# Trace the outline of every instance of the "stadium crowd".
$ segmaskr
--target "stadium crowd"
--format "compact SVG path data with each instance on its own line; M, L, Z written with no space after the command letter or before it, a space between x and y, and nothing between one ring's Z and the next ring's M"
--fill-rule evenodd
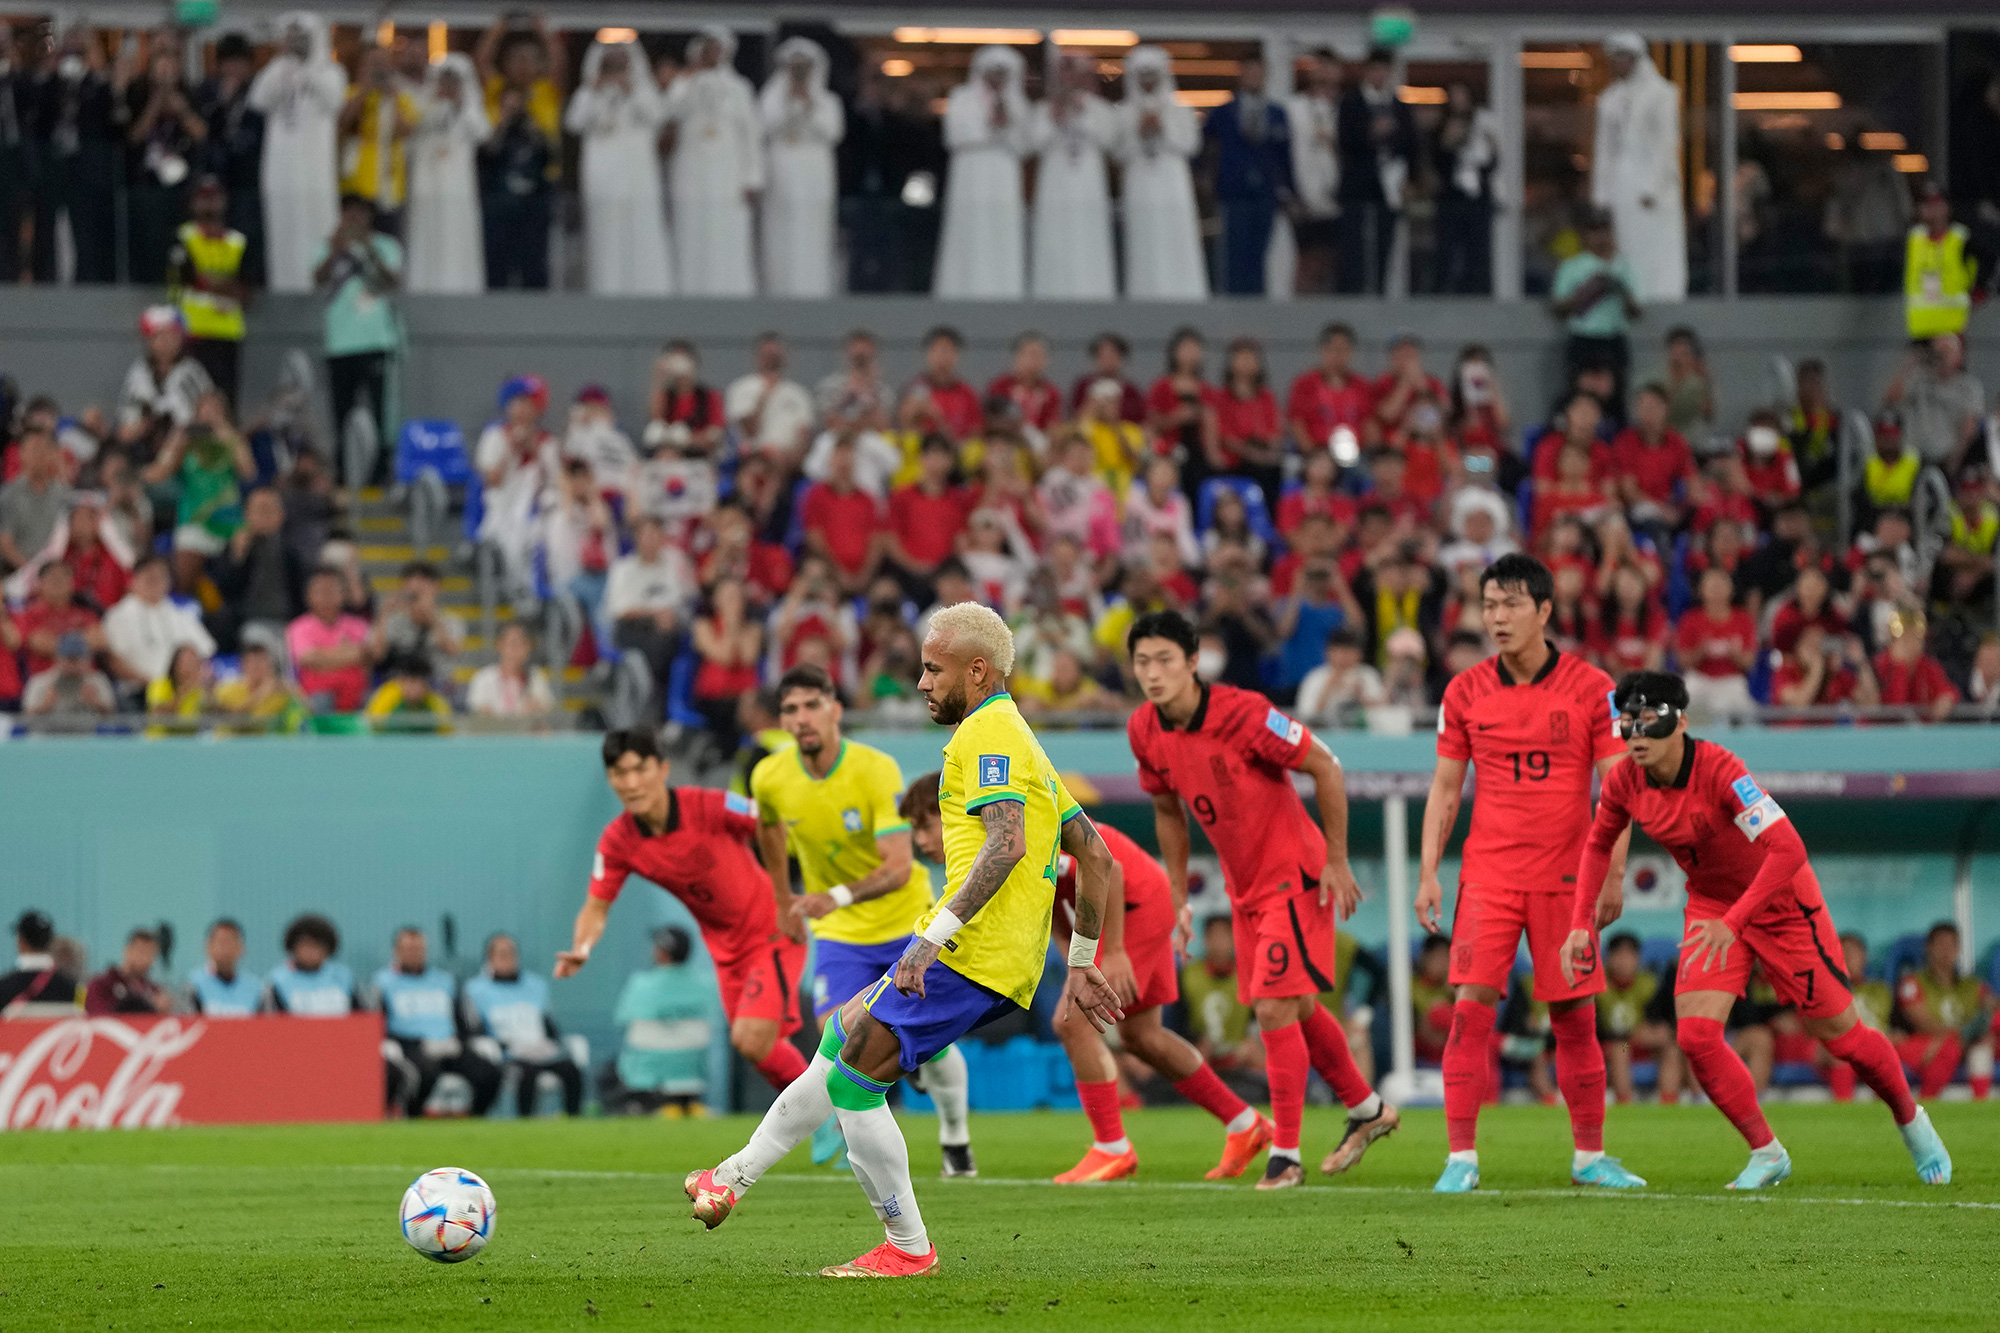
M518 944L504 932L487 939L478 971L462 977L431 959L425 932L408 926L394 933L388 965L361 979L337 959L341 938L331 920L313 913L297 917L282 932L283 961L263 975L248 970L243 927L225 917L208 927L201 961L175 983L162 959L173 938L169 926L134 929L117 961L92 976L78 942L58 935L46 914L30 909L13 924L18 957L0 979L0 1019L183 1013L221 1019L256 1014L325 1016L377 1010L385 1016L388 1109L394 1115L486 1114L509 1087L517 1114L581 1110L591 1063L587 1045L560 1032L550 1011L549 980L523 965ZM1859 932L1841 938L1862 1021L1891 1037L1926 1101L1958 1081L1977 1099L1989 1097L2000 1004L1990 980L1960 969L1958 929L1947 921L1874 953ZM709 1046L719 1020L712 980L690 963L691 938L676 926L654 931L652 965L628 976L611 1017L622 1035L620 1050L596 1071L597 1101L606 1113L701 1114L709 1091ZM1609 1094L1627 1103L1646 1090L1668 1105L1699 1093L1674 1043L1672 939L1647 942L1624 932L1606 940L1607 989L1596 999L1598 1036L1606 1052ZM1251 1009L1237 993L1235 947L1227 913L1206 917L1166 1020L1245 1096L1264 1098L1264 1055ZM1852 1099L1856 1083L1845 1062L1831 1059L1759 976L1728 1018L1731 1040L1750 1068L1759 1090L1823 1085L1838 1101ZM1343 931L1337 936L1339 989L1320 998L1341 1020L1358 1066L1369 1077L1386 1058L1388 977L1382 955ZM1512 1088L1554 1103L1549 1013L1517 976L1492 1039L1492 1096ZM1449 1028L1453 999L1446 977L1450 937L1436 934L1421 941L1412 975L1412 1026L1419 1068L1437 1065ZM1119 1053L1120 1094L1129 1105L1175 1099L1170 1086L1134 1055ZM1042 1041L1052 1041L1048 1014L1039 1003L1032 1022ZM1003 1025L988 1040L1015 1036L1021 1025Z
M1217 348L1195 327L1175 330L1159 374L1134 364L1120 335L1100 335L1065 368L1043 336L1022 332L1002 366L965 367L956 330L927 333L914 377L893 384L872 334L849 336L842 367L809 387L789 377L784 338L760 337L744 374L712 379L692 341L668 341L640 392L591 384L560 408L537 375L510 376L468 456L468 528L493 555L495 593L517 613L462 694L450 671L467 629L439 600L440 570L417 560L380 595L362 575L352 525L296 378L240 412L214 387L174 306L148 310L138 354L112 410L32 396L10 408L0 505L0 706L52 721L147 709L161 726L216 713L241 730L297 730L313 715L365 714L382 725L445 728L453 710L547 719L557 703L542 665L596 664L637 681L636 713L707 727L726 754L760 722L755 687L801 661L826 666L857 707L914 718L917 650L930 607L979 599L1011 618L1020 639L1015 693L1037 713L1102 717L1129 707L1122 634L1138 613L1173 606L1198 618L1204 676L1267 692L1316 725L1353 724L1381 706L1430 709L1450 676L1488 654L1475 593L1479 570L1505 551L1532 550L1556 571L1553 637L1613 673L1676 663L1702 717L1735 718L1774 705L1801 721L1877 704L1940 720L1966 700L1987 716L2000 700L1993 571L2000 512L1985 394L1956 333L1922 343L1888 386L1840 384L1808 359L1783 400L1727 412L1716 402L1697 335L1675 327L1636 375L1574 326L1586 301L1572 296L1553 311L1570 326L1571 381L1553 404L1520 404L1479 345L1442 352L1405 333L1374 349L1345 324L1325 328L1315 362L1284 378L1248 336ZM1872 451L1843 472L1843 408L1872 413ZM1937 498L1920 532L1911 508L1926 485Z

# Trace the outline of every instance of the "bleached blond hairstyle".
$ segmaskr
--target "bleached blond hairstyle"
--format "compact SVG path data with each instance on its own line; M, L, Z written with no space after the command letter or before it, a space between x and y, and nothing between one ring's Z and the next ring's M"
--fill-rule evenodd
M968 660L974 656L984 658L1003 681L1012 672L1015 653L1013 634L1003 618L990 608L975 602L963 602L942 608L931 615L929 633L948 642L956 654Z

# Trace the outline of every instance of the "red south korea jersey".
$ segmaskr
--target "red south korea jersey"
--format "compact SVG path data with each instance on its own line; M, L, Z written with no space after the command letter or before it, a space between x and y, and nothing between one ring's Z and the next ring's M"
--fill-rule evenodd
M1573 888L1581 847L1591 819L1590 790L1595 763L1624 752L1610 700L1614 686L1607 674L1578 657L1551 648L1551 656L1532 680L1517 683L1497 655L1461 673L1448 683L1439 710L1437 752L1443 758L1471 761L1476 783L1470 830L1462 852L1461 892L1483 888L1569 894Z
M637 874L678 898L695 918L715 965L724 968L772 939L777 930L774 890L754 851L757 826L753 805L746 797L707 788L669 788L669 806L664 828L654 833L644 827L628 811L607 825L600 837L588 890L590 896L608 903L616 899L629 875Z
M1606 852L1630 820L1667 850L1686 873L1688 896L1717 904L1732 904L1742 897L1773 854L1798 861L1798 869L1788 877L1791 892L1807 907L1822 901L1815 876L1797 855L1803 850L1783 808L1764 792L1737 756L1718 744L1687 737L1682 765L1674 781L1660 786L1639 766L1630 762L1615 765L1605 779L1590 840L1592 849Z
M1167 725L1156 706L1142 705L1128 719L1128 736L1142 788L1151 795L1175 795L1187 804L1218 855L1232 902L1240 906L1282 898L1317 885L1326 860L1325 838L1292 783L1291 772L1303 764L1315 741L1309 732L1259 694L1226 685L1203 685L1200 702L1184 728Z
M1171 886L1163 866L1131 838L1107 824L1095 824L1096 830L1122 872L1127 936L1171 930L1173 913ZM1074 858L1065 852L1059 856L1053 920L1065 932L1073 930L1077 884Z

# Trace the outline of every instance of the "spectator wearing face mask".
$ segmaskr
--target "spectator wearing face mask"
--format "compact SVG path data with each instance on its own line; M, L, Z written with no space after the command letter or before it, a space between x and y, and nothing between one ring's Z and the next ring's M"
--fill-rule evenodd
M1802 491L1800 473L1789 444L1782 433L1777 415L1768 409L1760 409L1752 413L1745 434L1737 441L1736 450L1748 479L1752 497L1767 522L1771 513L1780 505L1797 499Z

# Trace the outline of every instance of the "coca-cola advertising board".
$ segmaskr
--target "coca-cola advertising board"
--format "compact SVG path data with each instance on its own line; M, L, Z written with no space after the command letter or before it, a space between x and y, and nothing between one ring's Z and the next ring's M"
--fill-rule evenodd
M79 1016L72 1018L0 1021L0 1129L153 1128L190 1124L362 1121L382 1118L384 1097L383 1020L377 1013L328 1018L277 1016L214 1019L197 1016Z

